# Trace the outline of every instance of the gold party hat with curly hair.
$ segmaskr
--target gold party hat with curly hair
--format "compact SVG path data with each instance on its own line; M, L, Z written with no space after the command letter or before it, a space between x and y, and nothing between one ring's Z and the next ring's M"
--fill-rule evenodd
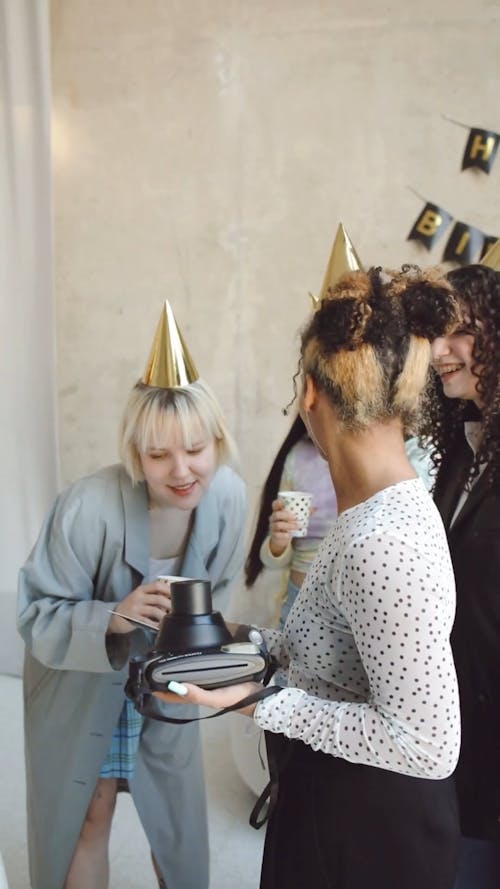
M317 308L322 299L326 296L328 290L336 284L343 274L350 271L365 271L353 244L341 222L338 226L327 268L324 277L321 289L318 298L311 293L309 295L313 304L313 308Z
M492 245L484 256L480 261L480 265L488 266L496 271L500 271L500 239Z
M199 374L176 322L173 311L167 299L166 300L158 323L153 343L142 382L148 386L162 388L177 388L186 386L199 379Z

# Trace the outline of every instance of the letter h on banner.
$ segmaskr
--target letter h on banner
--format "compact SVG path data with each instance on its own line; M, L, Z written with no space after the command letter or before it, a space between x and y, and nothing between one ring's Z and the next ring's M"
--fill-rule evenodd
M495 160L500 138L499 134L481 129L473 128L470 131L466 145L462 162L462 170L473 167L478 168L489 174Z

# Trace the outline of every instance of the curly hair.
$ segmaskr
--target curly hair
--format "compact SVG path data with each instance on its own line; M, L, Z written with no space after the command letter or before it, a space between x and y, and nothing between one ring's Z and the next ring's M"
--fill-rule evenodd
M492 484L500 479L500 273L488 267L480 265L471 265L450 271L446 276L453 289L469 329L474 332L473 359L472 371L477 375L477 392L482 405L481 413L483 428L482 441L471 465L467 481L468 487L479 472L482 464L486 464L489 479ZM465 400L446 397L437 375L432 371L425 406L425 422L422 428L422 433L434 447L433 460L438 471L463 438L463 421L479 414L472 403Z
M378 268L346 274L327 294L302 334L301 367L326 393L335 407L338 418L347 430L361 430L371 423L397 417L402 418L405 433L413 433L418 425L420 405L428 377L430 361L430 341L445 332L456 323L458 309L449 283L433 271L425 273L415 266L404 266L400 272L385 272Z

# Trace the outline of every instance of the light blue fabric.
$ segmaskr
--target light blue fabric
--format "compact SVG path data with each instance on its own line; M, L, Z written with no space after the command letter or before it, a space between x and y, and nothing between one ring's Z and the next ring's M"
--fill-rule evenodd
M432 451L430 447L422 447L419 442L418 438L412 437L406 441L405 446L408 458L414 469L426 486L427 490L431 490L434 483L435 473L435 468L431 456Z
M132 778L135 773L135 762L140 740L143 718L137 711L132 701L125 699L118 722L114 730L112 740L100 772L100 778L120 778L127 779Z

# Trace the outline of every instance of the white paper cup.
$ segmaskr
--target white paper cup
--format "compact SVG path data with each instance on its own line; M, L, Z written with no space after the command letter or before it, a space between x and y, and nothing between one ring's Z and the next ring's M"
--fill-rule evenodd
M166 575L159 575L156 579L171 583L181 581L187 581L193 579L184 576Z
M299 527L291 533L291 537L306 537L313 497L310 493L298 491L278 491L278 499L283 502L285 508L292 512L299 523Z

